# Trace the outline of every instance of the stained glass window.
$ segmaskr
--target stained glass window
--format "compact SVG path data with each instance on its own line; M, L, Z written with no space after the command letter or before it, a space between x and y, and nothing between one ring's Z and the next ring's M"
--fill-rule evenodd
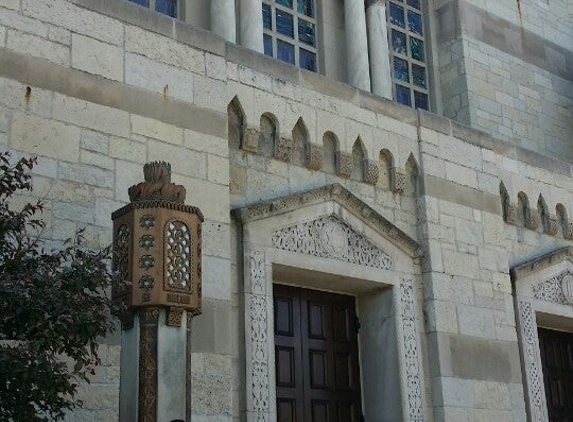
M429 86L425 47L423 14L426 3L420 0L389 0L388 26L390 31L392 75L394 82L394 92L395 100L406 105L425 109L429 109Z
M262 5L263 29L264 53L287 63L292 64L311 71L318 71L317 51L316 47L318 43L316 30L317 26L315 15L315 0L263 0Z

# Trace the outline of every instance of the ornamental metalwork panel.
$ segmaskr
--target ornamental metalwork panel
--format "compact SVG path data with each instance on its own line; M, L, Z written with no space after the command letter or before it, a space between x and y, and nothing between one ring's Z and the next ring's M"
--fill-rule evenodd
M170 220L165 227L165 260L164 264L165 270L165 289L168 290L192 293L191 273L192 263L192 235L190 229L184 222L176 220Z

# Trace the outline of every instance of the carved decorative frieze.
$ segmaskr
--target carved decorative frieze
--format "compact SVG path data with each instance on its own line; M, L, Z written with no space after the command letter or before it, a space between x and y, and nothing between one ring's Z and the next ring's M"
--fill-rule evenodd
M530 410L531 412L532 421L537 422L548 422L548 417L544 399L543 378L541 371L541 363L539 353L539 344L536 335L536 325L534 319L534 312L531 303L522 301L519 307L521 336L523 344L523 350L522 350L525 367Z
M158 330L159 308L153 307L142 309L139 314L140 328L139 353L139 422L157 422L157 388L158 366L157 358Z
M336 151L335 155L336 173L339 176L347 178L351 176L353 167L353 158L352 154L340 151Z
M558 232L558 220L557 216L553 215L552 215L548 217L547 222L545 229L545 230L548 235L555 236Z
M166 324L169 326L180 327L182 323L183 311L183 309L179 308L172 307L167 309L167 319Z
M370 159L364 159L364 182L374 185L377 183L379 177L380 171L380 167L378 162Z
M241 149L251 153L256 153L258 148L260 133L258 128L248 127L244 132L242 140Z
M276 138L275 149L274 155L276 159L286 162L290 162L292 159L294 143L292 139L280 136Z
M564 224L564 231L563 235L565 239L569 239L569 240L573 239L573 222L569 222Z
M390 171L390 188L392 192L399 193L403 193L405 188L406 180L406 173L397 168L391 168Z
M323 149L322 145L312 144L308 144L306 150L306 165L308 169L315 170L320 170L322 167L323 153Z
M316 220L277 230L272 237L273 245L278 249L321 257L343 260L355 264L388 270L393 268L393 260L389 255L378 248L361 235L355 232L335 216L329 216Z
M165 289L169 290L193 293L191 280L192 264L192 256L193 244L189 227L182 221L172 220L166 225L165 232L165 255L164 259L165 275Z
M553 303L565 305L573 305L573 274L568 271L566 271L553 277L534 286L533 287L534 297L537 299Z
M539 226L539 219L537 215L530 213L525 217L524 226L528 229L532 230L536 230Z

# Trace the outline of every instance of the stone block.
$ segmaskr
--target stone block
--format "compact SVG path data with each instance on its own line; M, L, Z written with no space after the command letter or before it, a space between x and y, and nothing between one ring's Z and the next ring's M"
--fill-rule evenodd
M72 34L71 55L71 63L72 67L110 79L118 81L123 81L124 71L124 56L122 48L102 42L76 33Z
M486 381L476 381L474 386L475 400L475 404L477 408L497 410L512 410L509 388L509 385L505 383Z
M183 143L185 147L191 149L217 155L224 157L228 157L229 153L228 142L226 138L208 135L188 130L184 130L184 139Z
M153 92L166 98L172 97L189 102L193 102L193 81L194 75L189 71L150 59L142 55L130 53L126 53L125 60L125 83L136 86Z
M227 158L221 157L214 155L209 154L207 157L207 177L211 182L218 183L225 185L229 185L229 161Z
M449 162L445 162L445 170L447 179L451 181L462 185L469 186L473 188L478 188L477 178L477 174L475 170L467 167L462 166Z
M224 258L229 258L231 254L230 232L229 225L214 221L207 220L203 224L202 228L203 238L202 250L204 255L214 256Z
M55 26L50 26L48 30L48 39L55 42L66 45L71 45L71 31Z
M114 182L113 172L108 170L81 164L64 163L60 163L59 170L59 177L64 180L73 181L99 187L109 188L113 188Z
M46 38L48 33L48 26L37 20L25 16L15 11L2 10L0 13L0 26L3 26L14 29L37 36L41 38Z
M54 200L73 203L86 206L91 206L93 197L89 187L83 183L66 181L48 177L35 176L33 180L34 192L37 196L50 200Z
M230 280L230 263L228 259L208 256L203 256L203 295L207 298L222 300L229 300L231 291Z
M173 172L179 174L198 179L207 179L207 155L203 153L187 149L162 142L150 140L148 144L148 161L165 161L171 164Z
M68 47L33 35L15 30L8 30L6 44L7 48L14 50L20 53L46 60L61 65L69 65L70 59L70 52Z
M119 136L128 137L130 133L130 122L128 113L120 110L57 94L55 94L53 105L53 118L74 124L81 127L85 127L105 133L114 134Z
M94 220L94 209L91 207L87 207L75 204L70 203L58 202L52 202L52 208L53 216L59 219L70 220L85 224L93 224Z
M225 58L214 54L206 53L205 58L206 71L206 75L211 78L216 79L223 81L227 81L227 64Z
M113 136L109 138L109 153L110 157L116 158L121 160L125 160L143 164L147 162L147 149L146 145L139 142L124 138L123 138Z
M79 159L80 137L80 130L79 128L56 121L19 113L14 115L12 120L11 143L12 147L19 150L42 156L46 156L71 162L77 162Z
M133 133L160 140L173 144L181 145L183 140L183 132L181 128L152 119L136 115L132 115L131 118L132 129ZM155 160L151 156L149 160Z
M1 7L14 10L19 10L20 8L20 0L0 0L0 7Z
M228 98L227 85L223 82L203 76L197 75L194 79L193 87L194 93L194 101L196 105L202 107L220 112L221 110L225 110L228 104Z
M48 0L44 1L30 0L22 0L22 10L23 14L73 31L74 32L89 36L111 44L122 45L124 40L123 33L123 26L120 21L108 17L102 14L93 12L77 6L66 0Z
M457 306L460 333L466 335L485 338L493 338L495 333L494 322L494 316L490 309L480 307L464 305Z
M194 374L192 378L192 384L194 387L192 391L192 407L194 412L201 414L210 414L214 415L223 414L230 414L232 410L232 386L231 377L227 376L213 376L205 374Z
M266 91L272 91L272 78L267 75L245 66L239 66L238 70L239 72L239 78L240 82L253 87Z
M125 26L125 50L142 55L154 60L199 74L205 74L205 57L203 52L181 43L177 42L170 38L162 36L134 26Z
M109 170L114 170L115 166L115 161L110 157L106 155L83 150L80 155L80 161L81 163Z
M463 407L470 408L474 407L474 381L465 379L446 377L442 377L440 378L435 378L433 391L440 392L436 396L434 405L442 406Z
M448 302L436 301L428 302L426 310L428 321L427 323L430 330L435 331L453 333L458 333L458 324L455 304Z

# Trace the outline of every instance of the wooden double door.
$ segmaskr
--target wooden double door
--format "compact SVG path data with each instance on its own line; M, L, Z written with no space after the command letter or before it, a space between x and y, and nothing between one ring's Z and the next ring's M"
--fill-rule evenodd
M361 422L360 376L358 362L357 325L354 297L281 285L274 285L275 350L277 403L278 422Z
M538 332L540 345L540 351L549 418L549 422L573 422L573 334L569 333L546 329L539 328Z

